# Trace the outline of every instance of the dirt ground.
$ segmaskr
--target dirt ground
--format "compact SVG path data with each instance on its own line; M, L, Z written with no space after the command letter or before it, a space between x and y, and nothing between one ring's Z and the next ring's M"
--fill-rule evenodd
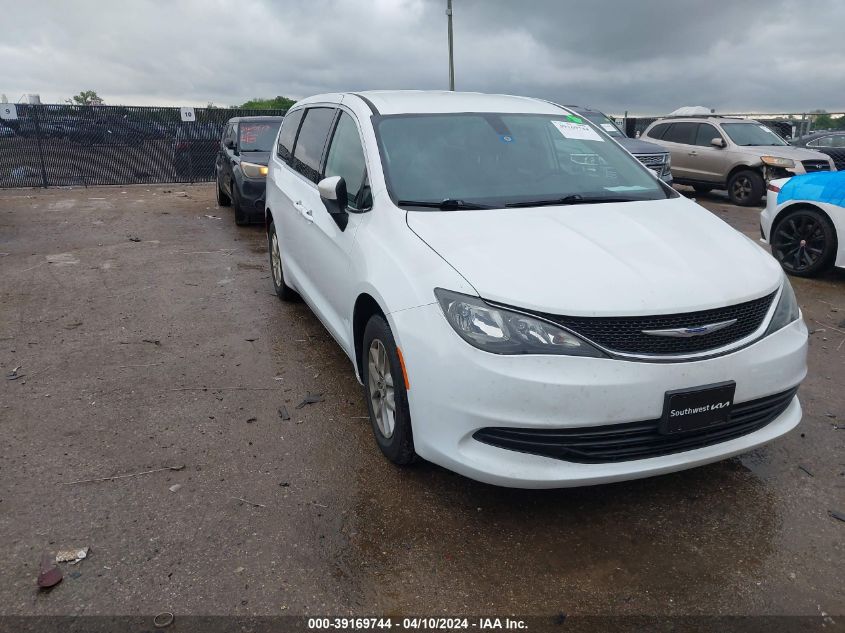
M213 185L0 191L0 523L2 571L0 613L7 614L325 614L772 614L845 616L845 524L828 513L845 509L845 274L838 272L819 280L793 280L811 334L810 373L800 392L805 414L800 428L772 444L737 458L677 474L593 488L546 491L507 490L479 484L427 463L401 471L382 458L373 440L362 395L349 362L305 304L283 304L273 295L262 227L237 228L229 210L215 207ZM65 580L49 592L39 592L35 584L41 552L89 545L90 557L75 566L63 565ZM699 199L711 211L756 240L759 209L738 209L715 194ZM308 394L322 394L324 401L296 408ZM155 471L106 481L72 482ZM292 419L280 419L283 405Z

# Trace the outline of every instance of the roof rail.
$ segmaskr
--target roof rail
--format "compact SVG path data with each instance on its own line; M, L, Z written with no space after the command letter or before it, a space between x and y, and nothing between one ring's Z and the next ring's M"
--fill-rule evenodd
M720 115L710 113L712 114L704 114L682 115L667 115L663 117L657 117L660 118L666 119L683 118L702 118L700 119L715 118L727 119L746 120L741 117Z

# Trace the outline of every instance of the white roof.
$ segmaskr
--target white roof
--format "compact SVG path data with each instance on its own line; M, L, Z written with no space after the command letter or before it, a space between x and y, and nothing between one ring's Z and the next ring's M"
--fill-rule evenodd
M686 106L677 109L670 113L669 116L698 116L705 115L710 116L712 113L711 109L703 106Z
M548 114L561 114L561 108L541 100L527 97L469 92L397 90L395 91L364 91L344 94L344 101L354 98L349 95L355 94L363 96L377 108L380 114L466 112L531 113ZM335 101L338 95L318 95L304 100L304 102Z

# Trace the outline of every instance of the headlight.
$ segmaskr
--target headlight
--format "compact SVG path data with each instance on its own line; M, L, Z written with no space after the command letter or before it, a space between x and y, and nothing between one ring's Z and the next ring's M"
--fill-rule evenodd
M665 164L666 168L670 168L671 166L672 161L671 157L671 153L667 153L666 158Z
M788 279L784 276L782 292L771 321L765 335L768 335L781 329L799 318L800 312L798 304L792 287Z
M479 298L437 288L434 292L449 323L462 338L474 347L497 354L548 354L599 357L606 357L603 353L583 340L554 325L535 318L489 305Z
M245 162L241 162L241 168L244 174L248 178L263 178L267 176L268 172L268 166Z
M761 156L761 160L765 165L787 168L791 168L795 166L795 162L791 159L772 156Z

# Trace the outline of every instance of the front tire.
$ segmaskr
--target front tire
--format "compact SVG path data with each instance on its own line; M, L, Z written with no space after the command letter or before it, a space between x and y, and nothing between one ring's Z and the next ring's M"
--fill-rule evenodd
M751 206L759 204L764 192L764 182L762 177L758 172L751 170L742 170L732 175L728 182L728 193L731 201L735 204L741 206Z
M243 209L237 187L234 183L232 186L232 194L231 196L235 222L236 226L243 226L248 224L248 219Z
M710 193L714 187L709 185L701 185L695 184L697 185L693 185L693 188L696 193L702 195Z
M271 276L273 283L275 293L282 301L289 302L295 301L299 299L298 293L292 288L288 286L285 282L278 237L274 223L271 221L268 232L268 249L270 254Z
M771 237L772 253L787 273L801 277L813 277L821 274L832 268L837 250L837 238L835 229L826 215L814 209L800 208L785 214L773 229Z
M417 459L414 447L411 420L403 371L394 339L388 324L381 315L371 317L365 328L362 345L364 391L371 422L376 441L383 454L393 463L399 465L408 465Z
M232 201L228 195L223 192L219 178L216 179L217 186L216 187L216 195L217 205L220 207L227 207L231 206Z

